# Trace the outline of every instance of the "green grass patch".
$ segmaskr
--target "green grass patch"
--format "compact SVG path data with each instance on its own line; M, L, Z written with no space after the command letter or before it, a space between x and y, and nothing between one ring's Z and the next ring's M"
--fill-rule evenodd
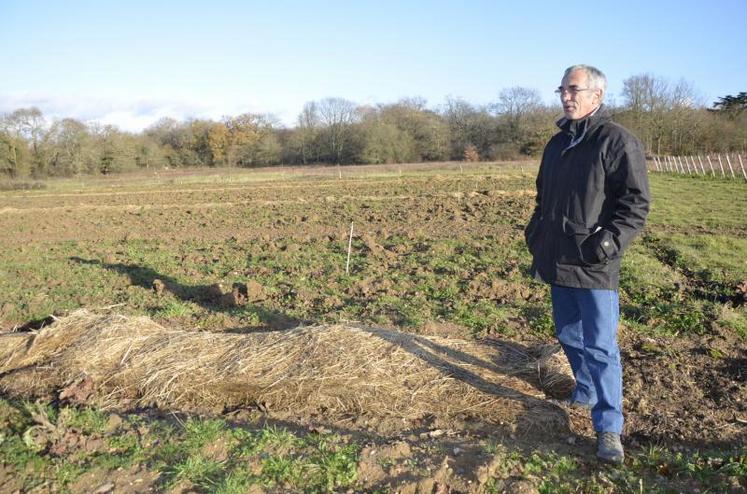
M688 453L676 452L660 447L652 447L642 452L627 452L628 458L623 466L615 467L606 466L594 461L586 462L574 457L546 451L536 451L529 453L520 453L501 446L490 449L498 459L496 473L486 482L485 491L492 493L504 492L513 480L523 479L543 494L560 493L653 492L660 493L693 491L704 492L736 492L747 487L747 456L744 451L730 453L720 452L712 453L697 451Z
M740 180L717 180L671 175L649 174L653 201L648 223L655 227L666 225L683 229L696 229L704 227L717 230L730 229L744 229L747 216L747 193L744 182Z
M104 432L109 418L108 414L99 410L88 408L77 409L79 408L65 407L60 414L58 421L64 421L65 424L80 430L86 434L100 434Z
M678 265L704 280L735 284L747 279L747 258L744 254L747 250L747 238L723 235L675 234L666 238L664 242L667 247L677 252L676 261Z
M357 470L361 446L350 438L336 434L296 433L281 427L254 428L232 425L221 419L190 418L181 424L135 415L124 415L118 428L101 431L101 424L110 421L111 415L65 406L55 412L46 405L0 400L0 420L3 424L0 440L0 461L20 479L25 491L46 483L53 489L64 491L85 473L94 470L109 472L133 466L162 473L155 489L166 490L184 482L204 491L232 494L247 491L253 484L265 489L302 492L335 492L361 489ZM747 454L744 449L731 451L674 451L660 447L651 447L642 451L629 450L626 464L616 469L599 465L596 461L550 451L521 452L494 441L486 441L483 453L492 457L493 473L484 486L485 492L503 492L513 480L524 479L542 493L609 492L664 492L696 489L722 492L747 487ZM61 431L76 431L85 438L106 438L107 447L103 451L75 450L60 455L30 447L24 440L25 432L37 425L32 414L43 413ZM437 456L430 460L438 464L450 450L439 443L423 444L422 452ZM402 464L414 469L424 459L412 457ZM383 466L395 466L382 458Z

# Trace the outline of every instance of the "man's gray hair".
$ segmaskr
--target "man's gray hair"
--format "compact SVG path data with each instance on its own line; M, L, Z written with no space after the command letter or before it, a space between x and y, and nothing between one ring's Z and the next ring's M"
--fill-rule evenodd
M593 66L578 64L567 68L564 74L564 78L574 71L581 70L585 71L588 77L588 82L590 87L596 89L601 89L603 93L606 93L607 81L605 74L600 70Z

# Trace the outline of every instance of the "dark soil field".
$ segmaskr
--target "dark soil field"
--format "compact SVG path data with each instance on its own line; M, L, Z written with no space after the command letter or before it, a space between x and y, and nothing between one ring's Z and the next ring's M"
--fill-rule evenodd
M450 165L439 166L281 169L209 174L171 171L102 180L48 182L43 190L0 192L0 346L0 467L1 492L652 492L746 492L747 483L747 186L744 182L662 175L651 176L654 203L648 226L625 257L621 283L621 344L624 368L626 465L617 469L596 464L592 429L588 414L561 406L535 369L540 353L554 340L547 287L531 278L522 230L533 207L535 165ZM132 389L128 401L114 398L125 385L97 376L93 356L38 355L19 368L9 353L14 340L27 352L79 308L94 316L141 317L187 341L205 341L205 353L224 340L281 342L308 327L358 328L330 347L308 345L316 371L312 393L273 382L255 393L217 390L231 372L222 366L209 398L185 400L174 394L143 401L147 386ZM173 369L156 358L140 368L143 382L177 382ZM393 366L391 386L371 381L375 364ZM349 384L331 387L322 373L361 377ZM121 335L138 342L137 323ZM210 368L193 355L195 372Z

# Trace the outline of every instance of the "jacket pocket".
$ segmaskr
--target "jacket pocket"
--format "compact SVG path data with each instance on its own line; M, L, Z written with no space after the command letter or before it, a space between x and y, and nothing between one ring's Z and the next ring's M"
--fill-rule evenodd
M600 228L588 237L580 247L581 252L584 259L590 262L602 263L606 263L619 256L619 250L611 232Z
M604 234L609 234L599 226L588 227L584 224L573 221L564 216L562 223L563 236L560 248L560 263L586 266L592 266L602 264L606 264L610 256L601 249Z

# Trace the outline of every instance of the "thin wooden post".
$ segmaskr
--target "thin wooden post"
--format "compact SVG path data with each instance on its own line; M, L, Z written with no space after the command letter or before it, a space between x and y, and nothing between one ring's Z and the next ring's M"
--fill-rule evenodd
M722 177L726 177L720 154L718 154L717 157L718 157L719 165L721 169Z
M351 222L351 223L348 248L346 266L346 275L349 275L349 268L351 252L352 245L353 231L353 222Z
M740 165L743 175L744 179L747 180L747 173L743 164L741 154L737 154L738 157Z
M700 171L698 170L697 165L695 162L694 158L691 154L690 159L691 161L694 169L696 173L696 175L700 175Z
M706 155L706 157L712 172L714 177L716 176L715 170L710 158L710 155Z
M671 158L671 156L666 156L667 160L668 168L670 172L674 172L674 169L673 164Z
M712 176L715 177L716 175L715 169L712 162L711 163L710 156L708 155L706 155L708 163L712 173Z
M729 167L732 178L736 178L732 165L729 158L729 154L727 152L726 157L727 163Z
M657 172L660 171L659 168L658 160L656 155L654 155L653 158L655 169Z
M682 157L680 156L677 157L678 160L683 174L685 173L685 167L682 162ZM688 165L687 169L688 175L690 172L689 165Z
M706 172L701 158L699 154L698 156L698 160L702 171L704 176L706 175Z

